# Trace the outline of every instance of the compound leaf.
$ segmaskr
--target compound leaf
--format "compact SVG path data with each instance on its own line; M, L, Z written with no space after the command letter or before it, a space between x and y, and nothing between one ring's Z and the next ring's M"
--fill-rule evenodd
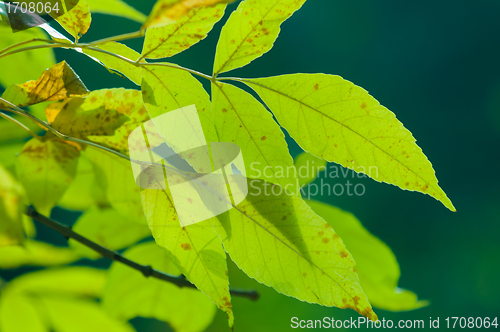
M304 4L305 0L245 0L239 5L237 10L233 12L222 30L220 38L217 47L213 72L216 76L221 73L245 66L271 49L280 32L280 25Z
M255 90L275 115L278 121L305 151L331 162L335 162L358 172L364 173L379 182L386 182L406 190L417 191L428 194L440 201L450 210L456 211L451 202L440 187L431 164L416 143L412 135L395 116L392 112L384 107L365 90L338 76L319 74L295 74L266 78L242 80L243 82Z
M90 9L91 13L98 13L116 16L123 17L140 23L144 23L147 17L147 16L137 10L123 1L119 0L85 0Z
M103 307L113 317L123 320L128 320L138 316L157 319L167 322L175 331L184 332L193 332L204 331L212 321L216 312L216 308L210 300L199 290L188 288L180 288L172 284L150 278L146 279L141 273L115 262L111 267L103 295ZM149 242L134 246L124 253L127 258L145 265L149 265L158 270L174 275L178 275L179 271L160 247L153 242ZM140 303L147 303L154 300L154 305L136 305ZM133 293L128 289L134 289Z
M212 7L201 7L193 9L176 21L171 24L157 28L151 28L147 30L142 53L141 58L156 59L170 57L183 51L205 38L214 25L223 17L226 4L220 4Z

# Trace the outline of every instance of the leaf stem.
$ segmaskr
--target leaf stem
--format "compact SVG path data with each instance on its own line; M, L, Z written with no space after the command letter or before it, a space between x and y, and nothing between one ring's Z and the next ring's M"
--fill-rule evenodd
M126 40L143 37L145 32L144 30L134 31L136 32L127 33L111 37L100 39L99 40L88 43L90 45L94 45L103 44L109 42L114 42Z
M33 138L40 139L40 136L39 136L28 128L28 127L16 119L7 115L6 113L0 112L0 117L1 117L15 124L21 128L29 133Z
M196 288L196 286L187 280L183 275L177 276L171 275L155 269L148 265L143 265L129 259L116 252L104 247L73 231L70 227L46 217L37 212L33 207L28 207L25 212L25 214L34 220L56 231L68 239L72 239L95 251L104 257L124 264L140 272L146 277L151 277L172 283L179 287ZM259 295L257 291L253 290L243 290L231 289L230 291L231 295L247 298L253 301L259 300Z
M15 44L8 47L0 51L0 54L2 54L8 51L17 47L35 42L39 42L54 43L54 41L53 40L38 38L34 38L32 39Z

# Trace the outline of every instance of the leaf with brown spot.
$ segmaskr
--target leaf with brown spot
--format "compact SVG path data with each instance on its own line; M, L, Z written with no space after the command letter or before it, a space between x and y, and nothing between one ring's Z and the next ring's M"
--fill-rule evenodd
M305 0L247 0L240 3L237 10L233 12L222 30L220 38L217 47L213 72L215 76L228 71L245 66L271 49L280 32L280 25L302 6Z
M85 97L89 92L78 76L66 62L63 61L45 70L38 80L34 80L21 84L14 85L7 88L1 97L20 107L23 107L49 101L57 101L72 97Z
M91 14L88 6L85 0L66 0L66 2L72 9L63 15L56 18L55 19L64 29L74 37L76 42L87 32L91 24Z
M78 149L70 145L58 141L50 140L43 142L34 138L27 142L20 153L16 165L17 174L26 191L29 200L39 212L47 216L63 195L75 177L78 159L80 153Z

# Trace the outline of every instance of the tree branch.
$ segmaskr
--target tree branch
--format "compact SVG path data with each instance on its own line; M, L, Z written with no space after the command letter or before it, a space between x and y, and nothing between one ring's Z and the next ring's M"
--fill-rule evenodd
M172 283L180 287L196 288L196 286L191 283L182 275L178 276L174 276L154 269L150 266L140 264L129 259L114 251L108 249L90 240L75 232L69 227L65 225L39 214L33 207L27 207L25 214L34 220L56 231L68 239L72 239L92 249L108 259L122 263L140 272L146 277L151 277ZM258 292L254 290L243 290L231 289L230 292L232 296L244 297L256 302L259 298Z

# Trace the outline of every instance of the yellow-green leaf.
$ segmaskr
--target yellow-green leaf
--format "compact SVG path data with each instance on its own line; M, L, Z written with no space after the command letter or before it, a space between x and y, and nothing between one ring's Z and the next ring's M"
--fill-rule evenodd
M128 320L138 316L142 317L153 318L167 322L177 332L193 332L204 331L212 321L216 312L216 308L213 304L203 293L196 289L186 288L180 288L172 284L163 281L150 278L146 279L141 273L118 263L114 263L110 270L103 296L103 305L105 309L111 316L124 320ZM124 253L126 257L142 264L149 265L158 270L174 275L178 275L179 271L161 248L153 242L148 242L133 247ZM153 301L155 305L137 305L141 303L147 303ZM127 291L133 288L133 292Z
M217 47L213 73L217 75L246 65L270 50L278 36L280 31L280 25L302 6L305 0L245 0L239 5L237 10L233 12L222 30L220 38Z
M144 189L141 193L142 204L152 233L158 245L165 249L169 257L183 274L215 303L222 310L227 313L230 326L233 325L234 318L231 305L231 297L229 291L229 283L227 271L226 257L219 238L215 233L209 219L186 227L181 227L170 194L168 190Z
M309 206L320 216L328 222L342 239L352 255L356 262L356 267L362 288L372 305L381 309L395 311L413 310L428 305L428 301L419 301L416 294L410 291L398 288L397 284L400 276L400 271L398 263L393 253L389 247L379 239L366 230L356 217L351 214L340 209L327 204L314 201L306 201Z
M294 161L295 166L297 170L298 179L300 188L304 186L315 180L319 172L324 171L326 168L327 163L324 159L318 158L308 153L304 152L297 156Z
M26 143L19 156L16 165L17 174L26 191L29 200L39 212L45 215L49 215L51 210L57 203L71 183L76 173L78 158L80 152L73 146L61 142L48 140L44 142L37 139L32 139Z
M0 84L6 87L28 81L38 76L42 72L56 63L54 52L49 48L41 49L20 52L0 59L0 68L2 68L0 74ZM34 28L14 33L9 26L0 26L0 51L15 44L35 38L45 39L48 36L40 29Z
M86 211L78 220L72 229L79 234L106 248L113 250L117 250L125 248L151 235L151 233L148 227L129 220L113 209L105 209L93 208ZM83 256L93 259L97 259L101 257L97 252L73 240L69 240L70 246Z
M267 78L243 80L243 82L255 90L275 115L278 121L305 151L331 162L335 162L360 173L364 173L377 181L393 184L403 189L425 193L439 200L450 210L455 211L452 203L440 187L431 164L418 145L412 135L395 116L391 111L384 107L365 90L338 76L319 74L294 74Z
M66 0L66 6L70 5L69 6L70 10L61 16L57 17L55 20L69 33L74 37L76 42L87 32L91 24L91 14L88 6L85 0Z
M143 25L142 29L165 26L174 22L189 14L192 11L201 8L215 6L219 4L227 4L236 0L158 0L152 10L147 20Z
M86 54L91 56L96 59L109 70L112 72L116 71L122 74L136 84L141 85L142 76L141 73L141 68L121 59L114 56L87 48L81 50ZM94 48L113 53L124 57L129 60L134 61L140 58L140 54L134 50L123 44L116 42L107 42L107 43L91 46Z
M119 0L85 0L90 9L91 13L98 13L116 16L127 18L134 21L141 23L145 21L147 17L145 15L123 1Z
M9 246L19 244L23 241L24 237L23 228L23 220L24 204L23 206L24 193L23 189L9 172L0 164L0 247L5 246Z
M212 83L212 99L213 107L212 111L214 124L217 130L219 142L228 142L237 144L241 149L245 165L247 177L262 179L268 182L278 184L290 192L298 193L298 184L293 160L289 153L285 137L279 126L273 119L271 113L266 110L262 104L249 94L234 86L222 83Z
M150 28L147 31L141 58L156 59L170 57L183 51L205 38L212 29L214 25L223 17L226 4L220 4L212 7L202 7L193 9L176 21L171 24L157 28Z
M5 269L11 269L23 266L56 266L68 264L80 259L80 256L75 251L68 248L61 247L57 247L47 243L32 240L28 240L21 246L12 246L0 248L0 257L3 257L0 261L0 268Z
M38 80L34 80L21 84L11 86L3 93L2 98L6 99L17 106L22 107L49 101L57 101L72 97L82 97L87 95L88 91L84 84L70 66L64 61L59 63L44 71Z
M331 226L313 212L309 206L300 198L277 185L272 185L261 180L248 180L249 193L245 199L227 214L221 215L213 223L216 231L221 238L225 249L234 261L246 274L262 283L275 289L279 292L310 303L354 309L362 315L375 321L377 318L360 286L353 258Z
M45 332L49 330L43 314L39 312L36 305L31 298L21 294L6 294L4 293L0 298L0 330L3 332L17 332L21 331L40 332Z

